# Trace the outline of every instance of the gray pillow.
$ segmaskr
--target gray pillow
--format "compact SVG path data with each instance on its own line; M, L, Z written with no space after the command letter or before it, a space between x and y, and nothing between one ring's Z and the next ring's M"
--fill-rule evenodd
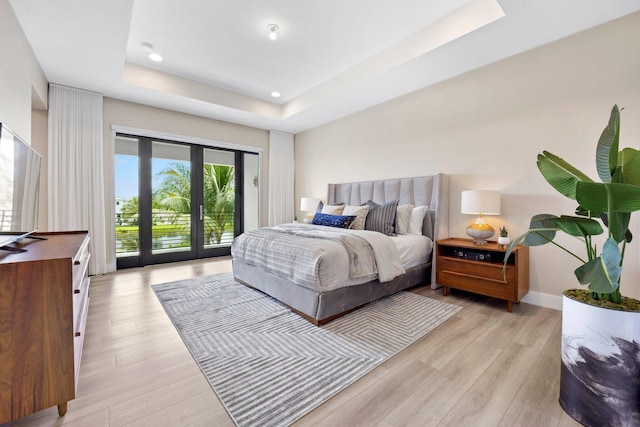
M364 203L369 206L369 211L366 218L365 225L365 230L377 231L390 236L395 235L395 222L397 207L400 200L396 200L380 205L370 200Z

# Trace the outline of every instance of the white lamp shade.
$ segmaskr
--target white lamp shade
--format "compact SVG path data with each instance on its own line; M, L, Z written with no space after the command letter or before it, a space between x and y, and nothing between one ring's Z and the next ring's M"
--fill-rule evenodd
M468 190L461 193L461 213L465 214L500 215L500 192L492 190Z
M320 201L319 199L307 197L302 197L301 200L300 209L301 211L310 212L315 212L317 208Z

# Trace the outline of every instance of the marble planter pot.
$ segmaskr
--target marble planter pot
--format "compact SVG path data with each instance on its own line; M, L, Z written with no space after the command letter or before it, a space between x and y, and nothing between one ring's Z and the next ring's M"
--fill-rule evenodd
M509 244L511 240L510 237L506 236L504 237L500 236L499 238L498 236L497 244L500 246L505 247Z
M563 296L560 400L560 404L567 414L585 426L640 426L640 312L628 312L595 307Z

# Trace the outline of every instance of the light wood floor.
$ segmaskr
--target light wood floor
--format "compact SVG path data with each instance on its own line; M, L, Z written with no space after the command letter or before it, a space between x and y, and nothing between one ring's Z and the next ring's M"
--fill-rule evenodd
M442 325L300 420L295 426L450 426L578 426L558 405L561 314L557 311L523 303L514 306L513 313L508 313L504 302L455 291L446 297L428 288L419 288L416 293L464 306L461 311ZM234 425L192 358L152 291L149 285L231 270L230 257L215 260L194 261L132 269L92 278L89 315L76 400L69 402L67 415L59 419L55 407L12 422L11 426L226 426Z

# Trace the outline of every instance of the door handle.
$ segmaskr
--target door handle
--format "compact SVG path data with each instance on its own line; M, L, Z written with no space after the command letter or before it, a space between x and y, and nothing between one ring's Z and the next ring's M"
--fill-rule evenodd
M201 205L199 206L200 214L200 221L203 221L204 219L204 212L203 205Z

